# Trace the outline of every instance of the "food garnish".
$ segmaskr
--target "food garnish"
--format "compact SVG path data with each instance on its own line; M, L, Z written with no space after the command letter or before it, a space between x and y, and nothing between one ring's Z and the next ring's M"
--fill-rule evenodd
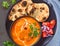
M32 23L34 24L30 24L31 33L30 31L29 36L36 37L38 36L39 32L36 30L40 30L36 27L35 28L36 24L37 23Z
M4 8L9 8L10 4L6 1L4 1L3 0L2 5Z
M15 44L14 44L10 41L7 41L3 42L3 45L6 46L15 46Z
M33 36L36 37L37 37L39 33L38 33L37 29L36 32L35 30Z
M16 3L16 0L11 0L11 3L14 4Z
M43 22L42 24L42 28L41 26L42 30L42 37L44 38L50 36L51 36L55 33L53 33L53 29L56 23L56 21L54 20L49 21L51 22Z
M33 30L33 26L34 25L30 24L30 29Z
M2 6L7 9L9 8L11 4L15 4L16 2L16 0L11 0L10 2L6 1L4 1L2 2Z

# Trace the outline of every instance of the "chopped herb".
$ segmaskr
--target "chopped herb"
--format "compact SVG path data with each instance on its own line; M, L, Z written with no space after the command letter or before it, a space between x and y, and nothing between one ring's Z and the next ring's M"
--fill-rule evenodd
M35 31L40 30L38 28L34 28L33 31Z
M30 31L29 36L32 36L34 34L31 32Z
M9 8L10 5L9 4L7 1L4 1L3 0L2 5L4 8Z
M35 27L35 24L37 23L32 23L34 24L30 24L30 29L33 31L29 33L29 36L37 37L39 33L39 32L37 31L41 29Z
M38 27L37 30L40 30Z
M36 37L37 37L39 33L36 31L34 31L33 36Z
M11 0L11 3L14 4L16 3L16 0Z
M4 44L2 45L7 46L15 46L15 44L13 44L13 43L9 41L6 41L2 43Z
M8 3L7 1L3 1L2 4L3 7L5 8L9 8L10 4L11 6L10 2ZM11 0L11 3L14 4L16 3L16 0Z
M34 27L33 31L37 31L39 29L35 28Z
M30 29L33 30L33 26L34 25L30 24Z
M34 28L33 32L34 30L33 36L36 37L37 37L39 33L37 32L38 28Z

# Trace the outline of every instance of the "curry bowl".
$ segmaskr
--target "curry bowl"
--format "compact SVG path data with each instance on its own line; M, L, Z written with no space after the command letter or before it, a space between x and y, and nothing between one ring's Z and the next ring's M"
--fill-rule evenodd
M10 36L13 41L18 45L24 46L27 45L25 46L30 46L36 44L41 38L41 29L40 25L38 21L32 17L28 16L23 16L17 19L17 20L12 23L10 30Z

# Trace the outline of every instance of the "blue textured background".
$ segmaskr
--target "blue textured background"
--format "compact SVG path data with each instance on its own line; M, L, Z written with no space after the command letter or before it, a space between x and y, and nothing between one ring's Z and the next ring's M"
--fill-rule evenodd
M49 46L60 46L60 1L58 0L48 0L53 6L56 14L57 16L57 30L55 36L53 38L49 43L49 44L46 45Z

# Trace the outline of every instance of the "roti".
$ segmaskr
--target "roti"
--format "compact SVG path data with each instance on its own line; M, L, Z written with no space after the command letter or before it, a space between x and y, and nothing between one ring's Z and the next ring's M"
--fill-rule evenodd
M48 19L49 15L49 8L47 4L43 3L42 3L35 4L37 3L33 4L33 7L32 5L28 7L32 7L29 12L29 10L26 12L28 12L30 16L34 17L37 21L42 22L46 21Z
M14 21L18 18L22 16L28 15L26 13L26 9L28 5L32 3L32 1L30 0L22 0L22 1L17 3L17 4L13 6L12 10L11 10L8 18L10 19L8 20Z

